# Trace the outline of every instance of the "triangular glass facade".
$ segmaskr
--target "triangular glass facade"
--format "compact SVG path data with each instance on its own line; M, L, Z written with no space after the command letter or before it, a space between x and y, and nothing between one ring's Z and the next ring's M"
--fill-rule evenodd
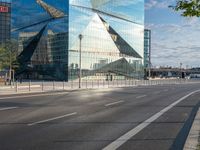
M80 60L80 48L81 50L81 67L83 78L90 76L94 76L99 79L103 78L107 75L106 70L114 73L115 76L132 77L143 77L143 46L144 36L143 38L144 24L144 0L139 0L135 1L129 0L71 0L67 1L45 0L31 0L27 1L21 0L13 0L12 3L12 33L14 38L18 40L18 55L23 54L27 51L27 47L32 47L31 51L26 59L25 66L31 66L28 70L28 74L34 74L33 78L51 79L58 80L73 80L78 78L80 67L79 58ZM28 45L32 39L34 39L46 24L46 27L38 42L33 45ZM83 37L80 42L79 35Z
M144 1L139 1L115 0L75 0L70 3L69 10L69 65L69 79L77 79L79 74L79 70L80 62L79 64L80 52L80 43L81 41L81 66L83 77L90 76L95 76L100 79L104 77L100 76L106 76L110 69L111 73L113 71L114 75L118 76L133 77L143 77L143 45L144 15ZM80 41L79 37L80 33L83 37ZM106 74L106 70L108 71Z

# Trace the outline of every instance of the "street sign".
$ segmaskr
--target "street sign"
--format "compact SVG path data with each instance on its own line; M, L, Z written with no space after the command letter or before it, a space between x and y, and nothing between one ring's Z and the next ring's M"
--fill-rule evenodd
M0 12L3 13L7 13L9 9L7 8L9 7L1 6L0 7Z

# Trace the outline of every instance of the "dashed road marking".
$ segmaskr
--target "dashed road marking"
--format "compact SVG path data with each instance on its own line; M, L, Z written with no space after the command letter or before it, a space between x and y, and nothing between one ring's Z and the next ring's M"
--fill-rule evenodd
M60 116L52 118L39 121L32 123L28 124L28 126L31 126L43 123L55 120L67 117L72 116L77 114L77 112L72 112L74 113L67 114Z
M105 107L111 106L125 102L122 100L120 101L119 101L111 103L105 105Z
M146 97L148 95L143 95L136 97L136 99L138 99Z
M5 108L0 108L0 111L10 110L13 109L17 109L19 107L7 107Z

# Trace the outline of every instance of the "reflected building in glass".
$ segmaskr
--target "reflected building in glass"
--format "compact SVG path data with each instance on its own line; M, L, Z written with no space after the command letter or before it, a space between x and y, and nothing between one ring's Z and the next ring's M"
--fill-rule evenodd
M67 1L61 0L29 0L28 2L23 0L13 0L12 17L13 17L12 28L12 36L19 40L19 55L17 59L20 65L17 76L26 73L26 76L39 79L66 80L76 80L79 78L80 66L80 53L81 55L81 70L83 79L103 79L107 80L124 79L136 78L139 79L144 77L144 69L143 65L144 51L144 0L71 0ZM83 38L80 40L78 35L82 35Z
M69 2L62 0L31 0L27 1L21 0L12 0L12 38L18 39L18 53L17 62L13 65L18 67L16 71L16 78L25 78L49 80L68 80L68 14Z
M0 43L5 43L5 42L10 40L11 23L11 0L0 0Z
M144 74L143 70L144 40L144 1L142 0L72 0L69 6L69 60L68 64L69 70L69 79L77 79L79 75L79 71L80 41L81 43L81 64L82 76L83 78L104 79L110 80L115 79L140 78L143 78ZM82 41L78 38L80 34L83 36Z
M144 32L144 66L145 68L149 68L150 67L151 57L151 30L147 29L145 29Z

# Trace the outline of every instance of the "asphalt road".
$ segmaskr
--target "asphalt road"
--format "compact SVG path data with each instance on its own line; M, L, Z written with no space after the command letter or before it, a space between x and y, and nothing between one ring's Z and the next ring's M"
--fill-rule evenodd
M127 150L155 150L176 149L172 147L181 141L177 138L187 136L187 130L183 130L188 123L194 108L200 101L200 92L190 93L200 89L200 84L185 84L181 85L172 85L142 86L131 88L122 88L99 90L88 90L58 93L47 93L43 95L39 94L26 95L0 96L0 150L93 150L104 149L110 150L114 149Z

